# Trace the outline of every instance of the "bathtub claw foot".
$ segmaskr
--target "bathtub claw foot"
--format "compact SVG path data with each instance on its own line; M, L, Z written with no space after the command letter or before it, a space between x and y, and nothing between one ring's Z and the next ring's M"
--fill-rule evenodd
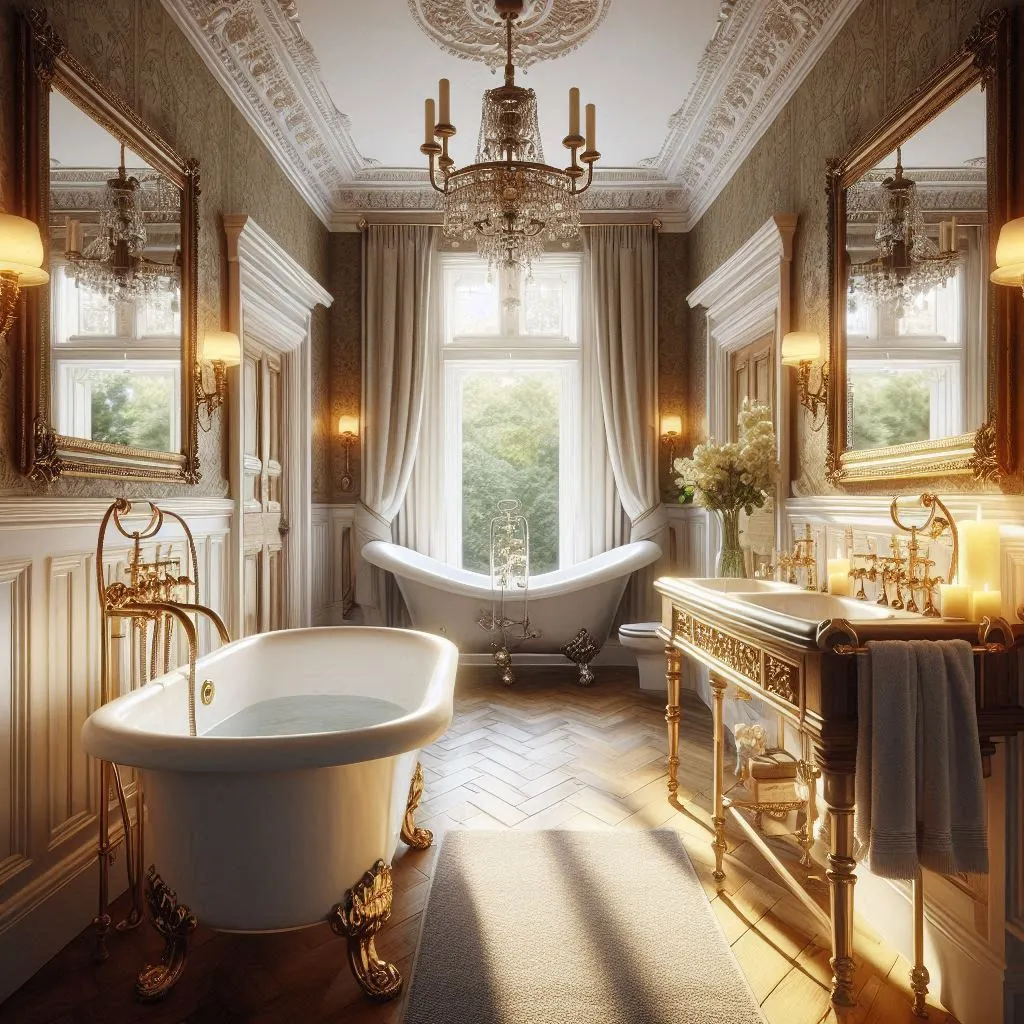
M401 839L408 846L415 849L422 850L431 846L433 841L433 834L429 829L415 827L415 813L420 803L424 788L424 781L421 763L417 763L410 785L405 815L401 830Z
M510 686L514 683L515 679L512 669L512 657L507 647L503 646L496 646L493 655L495 663L500 671L500 681L506 686Z
M137 998L144 1002L153 1002L164 998L181 976L186 962L189 938L197 925L197 920L186 905L177 903L176 894L166 886L152 865L148 870L146 897L152 922L158 933L164 938L165 946L160 963L146 966L138 973L135 989Z
M345 901L334 906L328 916L328 921L333 931L348 940L348 957L353 974L366 996L376 1001L385 1002L394 998L401 992L403 981L400 973L394 965L379 958L375 948L375 936L391 915L393 888L391 869L383 860L379 860L345 896Z
M600 652L600 645L591 636L586 629L580 629L573 639L561 648L561 653L567 658L578 666L578 683L582 686L588 686L592 684L595 678L589 667L589 662Z

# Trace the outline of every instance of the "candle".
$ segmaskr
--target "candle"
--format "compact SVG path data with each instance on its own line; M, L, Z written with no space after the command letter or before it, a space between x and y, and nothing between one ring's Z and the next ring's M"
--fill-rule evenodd
M435 122L435 103L432 97L425 100L425 111L424 144L429 145L434 142Z
M843 574L848 575L851 567L849 558L835 557L837 558L827 559L827 574L830 578L834 574Z
M450 81L445 78L439 79L439 122L446 125L450 123Z
M970 588L961 584L940 584L940 611L942 616L946 618L958 618L965 619L970 618L971 594Z
M976 521L965 521L960 524L959 535L959 565L958 582L969 587L973 591L997 588L1000 582L1000 532L998 523L980 520L980 507Z
M971 620L977 622L984 618L995 619L1001 616L1002 607L1001 592L997 590L990 590L986 584L985 589L973 591Z
M580 90L574 87L569 89L569 136L578 136L580 125Z
M939 248L940 252L945 252L949 251L948 242L948 226L946 221L942 220L939 224Z
M958 251L958 226L955 214L951 219L950 230L950 251Z
M596 108L594 104L587 104L585 108L586 118L586 149L591 152L596 151Z
M828 588L830 593L837 596L849 596L851 589L851 582L848 572L829 572L828 577Z

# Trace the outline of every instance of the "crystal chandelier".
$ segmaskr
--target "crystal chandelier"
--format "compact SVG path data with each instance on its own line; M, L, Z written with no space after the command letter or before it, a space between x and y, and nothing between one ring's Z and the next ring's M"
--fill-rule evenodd
M68 222L65 257L68 275L77 285L98 293L113 301L133 301L161 291L177 290L180 282L180 249L173 263L159 263L142 254L148 240L140 200L141 187L138 178L126 176L125 147L121 144L118 176L107 181L103 208L100 212L99 235L81 251L81 224L72 220Z
M944 221L940 226L940 241L938 245L927 237L916 182L904 177L900 148L897 148L896 174L882 181L882 196L874 238L880 254L872 260L851 266L850 295L854 302L860 298L879 304L894 304L896 317L905 315L905 307L937 286L944 286L956 273L963 260L957 248L956 217L949 226Z
M545 240L566 242L578 236L580 228L580 196L592 184L594 163L601 157L595 147L596 118L594 104L586 105L586 138L580 135L580 90L570 89L569 132L562 143L572 153L570 165L562 170L544 163L535 91L515 85L512 36L513 24L523 10L523 0L496 0L495 10L505 24L507 58L504 85L485 92L476 162L456 170L448 151L449 139L457 133L450 121L450 90L447 78L439 82L438 119L435 124L435 100L428 98L425 105L425 141L419 150L428 157L431 185L443 195L444 236L463 241L475 240L478 251L490 264L530 269L533 260L543 251Z

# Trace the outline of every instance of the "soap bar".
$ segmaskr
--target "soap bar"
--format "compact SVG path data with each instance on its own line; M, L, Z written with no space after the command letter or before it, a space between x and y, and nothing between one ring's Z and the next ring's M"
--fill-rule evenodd
M750 775L756 779L795 779L797 775L797 763L787 751L780 749L773 749L750 759Z

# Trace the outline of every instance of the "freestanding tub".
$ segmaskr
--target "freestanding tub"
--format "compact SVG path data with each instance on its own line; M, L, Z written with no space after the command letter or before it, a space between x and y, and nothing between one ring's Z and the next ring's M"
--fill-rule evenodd
M567 568L530 577L528 592L529 620L538 636L516 643L515 652L549 654L560 652L584 629L596 653L608 636L629 577L636 570L652 564L662 555L659 545L643 539L619 547ZM493 653L494 634L479 625L479 620L491 612L494 597L489 576L456 568L407 548L380 540L365 544L361 554L369 562L395 575L415 628L442 635L453 641L463 654ZM509 593L506 597L514 611L521 611L521 598Z
M457 650L446 640L414 631L364 627L333 627L259 634L228 645L197 661L197 736L188 736L187 672L176 670L98 709L83 725L84 749L96 758L141 768L146 811L145 859L159 871L158 879L204 924L226 931L261 932L299 928L323 922L333 906L356 892L363 918L390 901L390 864L401 832L404 838L422 785L416 753L444 733L452 720ZM353 966L372 943L372 933L359 942L332 919L336 931L349 935ZM150 883L150 912L165 894Z

